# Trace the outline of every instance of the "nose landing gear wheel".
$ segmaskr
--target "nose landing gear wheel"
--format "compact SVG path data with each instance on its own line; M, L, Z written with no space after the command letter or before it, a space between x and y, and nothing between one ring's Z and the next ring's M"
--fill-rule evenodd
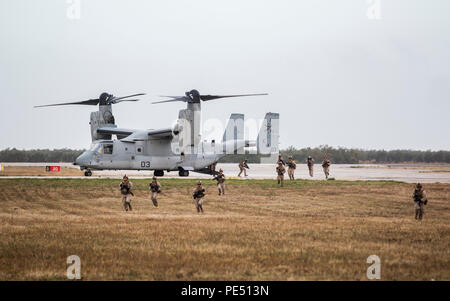
M92 171L90 170L86 170L84 174L86 177L90 177L92 175Z
M181 177L185 177L189 176L189 171L185 170L180 170L179 172L179 176Z

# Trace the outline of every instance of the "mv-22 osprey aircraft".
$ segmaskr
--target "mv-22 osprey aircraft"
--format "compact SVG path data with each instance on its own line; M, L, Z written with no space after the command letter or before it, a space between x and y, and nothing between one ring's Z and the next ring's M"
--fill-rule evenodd
M222 95L202 95L196 90L191 90L183 96L167 96L169 100L159 101L154 103L174 102L178 101L187 103L187 108L179 111L178 119L174 126L160 129L138 130L117 127L112 111L112 105L124 101L138 101L130 98L145 95L144 93L136 94L120 97L116 97L107 93L102 93L98 99L91 99L83 101L46 105L37 107L68 105L99 105L99 111L91 112L90 123L92 141L91 148L76 158L74 165L79 165L81 170L85 170L85 176L92 176L92 170L154 170L154 176L163 176L165 171L178 171L179 176L188 176L190 171L216 175L215 165L219 159L229 154L244 153L244 148L257 146L257 154L278 154L279 113L267 113L263 122L256 141L244 140L244 115L233 113L230 117L221 143L201 141L200 127L201 113L201 101L207 101L222 98L264 95L266 94ZM117 139L111 140L114 134Z

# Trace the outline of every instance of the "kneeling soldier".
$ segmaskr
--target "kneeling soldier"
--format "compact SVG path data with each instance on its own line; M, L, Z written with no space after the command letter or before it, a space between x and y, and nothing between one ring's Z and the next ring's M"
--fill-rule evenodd
M413 197L415 205L415 219L422 220L423 215L424 211L424 205L426 205L428 201L427 198L426 193L422 188L422 186L419 182L414 190Z
M292 156L290 156L287 163L288 167L288 173L290 180L294 180L294 173L296 168L296 164Z
M158 179L154 176L152 179L152 181L149 185L149 188L151 192L151 199L155 207L159 206L158 205L157 198L158 193L162 192L161 191L161 186L157 180Z
M131 197L135 195L133 194L132 189L132 183L129 181L127 176L125 175L124 175L122 183L120 185L120 189L122 196L122 201L125 211L132 210L131 201Z
M219 195L224 195L225 193L225 186L224 184L225 180L225 176L222 169L221 170L220 168L219 173L213 180L217 180L218 185L218 189Z
M193 193L193 196L198 213L203 212L202 203L203 205L203 197L204 197L206 192L202 185L201 181L199 181L197 182L197 186L195 189Z
M278 176L277 177L278 184L281 184L281 187L283 187L284 175L284 174L286 171L282 163L280 162L279 161L277 168L276 166L276 171Z

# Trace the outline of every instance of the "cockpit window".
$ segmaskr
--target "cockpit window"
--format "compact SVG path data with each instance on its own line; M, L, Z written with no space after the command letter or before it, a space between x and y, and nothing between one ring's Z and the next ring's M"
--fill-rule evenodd
M93 144L92 143L90 150L91 151L96 152L100 152L101 148L101 144L97 143Z
M109 143L108 144L102 143L94 143L96 144L92 144L90 150L97 153L102 154L113 154L113 144Z

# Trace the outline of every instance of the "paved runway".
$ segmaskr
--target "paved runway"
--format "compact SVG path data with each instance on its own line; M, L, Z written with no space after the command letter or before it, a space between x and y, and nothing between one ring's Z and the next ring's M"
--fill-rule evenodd
M340 180L392 180L413 183L417 182L430 183L435 182L450 183L450 164L435 165L415 164L369 165L371 164L332 164L330 168L330 177ZM88 179L99 178L121 178L125 173L131 177L151 177L154 173L150 171L117 170L119 171L94 171L92 177L74 177L66 176L63 178L84 178ZM272 179L276 178L275 169L275 164L249 164L248 177L242 176L242 179ZM309 176L306 164L297 164L296 178L318 180L324 180L325 177L320 164L316 164L314 168L314 178ZM70 168L78 168L68 163L2 163L6 166L36 166L57 165ZM218 164L217 169L222 168L227 177L236 177L239 171L237 163L227 164ZM49 173L49 176L2 176L0 171L0 179L5 178L62 178ZM210 178L212 176L190 172L190 178ZM178 178L178 172L166 172L164 177L174 178Z

